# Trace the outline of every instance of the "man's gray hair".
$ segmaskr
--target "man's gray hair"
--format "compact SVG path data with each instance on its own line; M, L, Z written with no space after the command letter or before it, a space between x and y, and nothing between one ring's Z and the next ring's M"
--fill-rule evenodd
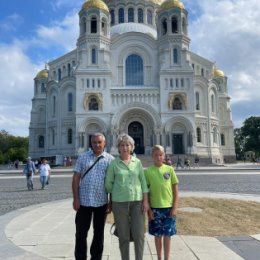
M97 132L99 133L95 133L91 134L91 140L93 140L93 138L100 136L102 137L104 141L106 140L105 135L101 133Z

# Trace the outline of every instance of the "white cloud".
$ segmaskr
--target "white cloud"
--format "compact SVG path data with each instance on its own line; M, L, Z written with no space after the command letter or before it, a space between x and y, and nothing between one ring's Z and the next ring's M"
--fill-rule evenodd
M24 41L15 39L11 45L0 44L0 57L1 63L0 76L1 80L0 87L1 92L0 99L0 130L5 130L11 134L15 135L28 136L29 134L28 128L29 128L31 105L31 100L33 96L34 83L33 79L39 71L43 69L46 57L38 64L34 63L26 54L27 50L29 53L31 48L41 48L40 52L44 52L42 48L50 49L53 47L58 47L64 50L64 53L73 49L76 47L76 39L78 35L77 29L78 27L78 23L77 14L74 13L65 17L63 21L54 21L52 27L39 26L37 34L30 38L23 37Z
M260 74L258 72L260 68L260 53L259 49L260 43L260 9L258 0L241 0L237 1L231 0L222 0L218 1L212 0L201 0L196 2L202 12L200 16L196 16L194 20L189 22L189 29L191 41L191 50L200 55L213 61L224 71L228 78L229 93L231 97L231 104L235 105L233 111L235 126L240 127L235 122L243 122L246 117L258 114L260 94L258 87L260 80ZM244 109L246 102L250 102L252 109ZM191 0L186 0L187 6Z
M1 30L10 31L16 31L19 26L19 25L23 23L23 18L19 15L15 13L13 14L8 16L1 20L0 21L0 28Z
M19 45L0 45L0 53L1 67L0 74L1 82L0 88L1 92L0 99L0 128L9 132L10 134L27 136L29 124L31 103L31 99L33 95L33 78L37 70L36 66L32 64L21 48Z
M54 21L52 25L53 26L48 26L40 25L38 28L36 38L34 39L35 43L39 44L40 46L45 48L49 48L52 46L56 46L64 49L64 51L70 51L75 48L76 48L76 41L79 34L78 20L78 16L77 13L72 13L74 14L67 15L64 19L63 21Z
M65 7L69 7L74 8L79 6L83 4L85 2L82 0L53 0L55 1L51 1L50 3L53 9L53 10L57 10L62 8Z

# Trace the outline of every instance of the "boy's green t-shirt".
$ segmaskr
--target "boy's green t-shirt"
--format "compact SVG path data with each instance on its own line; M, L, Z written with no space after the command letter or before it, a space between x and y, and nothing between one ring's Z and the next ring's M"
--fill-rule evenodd
M163 164L162 166L158 167L155 166L151 166L145 169L144 173L145 173L146 180L149 190L150 206L153 208L167 208L172 207L173 199L172 185L177 184L179 182L175 172L172 166L170 166Z

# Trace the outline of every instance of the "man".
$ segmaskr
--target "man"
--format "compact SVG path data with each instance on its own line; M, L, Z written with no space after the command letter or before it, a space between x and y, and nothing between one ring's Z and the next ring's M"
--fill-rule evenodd
M104 238L104 230L106 215L107 212L112 210L108 206L108 196L105 190L104 182L108 164L115 158L104 151L104 148L106 143L105 136L99 132L91 136L91 140L92 150L86 152L79 156L74 167L74 173L72 182L73 200L73 209L77 212L75 220L76 226L75 258L77 260L86 260L87 254L87 249L86 240L91 221L93 214L93 224L94 234L90 249L91 260L101 260L102 258Z
M28 157L27 160L27 164L26 162L25 166L23 170L23 172L26 176L26 178L27 186L28 190L33 190L33 176L36 172L36 168L34 163L31 159L31 157Z

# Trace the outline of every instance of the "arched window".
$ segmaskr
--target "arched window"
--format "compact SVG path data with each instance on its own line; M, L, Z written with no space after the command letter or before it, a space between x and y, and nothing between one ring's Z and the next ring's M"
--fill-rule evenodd
M173 63L176 64L178 63L178 51L175 47L173 50Z
M179 86L179 79L177 77L175 80L175 84L178 89Z
M53 100L52 105L52 113L54 117L56 113L56 96L53 96L52 102Z
M69 62L67 65L67 70L68 76L71 76L71 64Z
M198 126L196 130L197 134L197 142L201 143L201 130Z
M111 21L111 25L114 25L115 23L115 14L114 10L112 10L110 11Z
M45 84L43 83L41 83L41 93L45 93Z
M214 113L215 113L216 109L215 111L215 97L213 93L211 96L211 112Z
M98 110L99 108L98 107L98 103L96 97L91 97L90 101L89 102L89 110Z
M55 143L55 131L56 130L52 129L52 144L54 147Z
M58 81L62 80L61 79L61 77L62 73L60 67L58 70Z
M162 20L162 35L165 35L167 32L167 22L166 18Z
M152 22L153 16L152 18L152 13L149 9L147 12L147 23L151 25L152 25L152 24L153 20Z
M73 111L73 94L72 93L68 93L68 110L69 112Z
M172 33L178 33L178 21L176 17L173 17L171 22L172 28Z
M72 129L70 129L72 128L68 129L67 136L67 142L68 144L72 144Z
M91 63L93 64L97 64L97 52L95 48L92 48L91 53Z
M181 87L184 87L184 80L185 79L181 78Z
M170 87L173 87L173 79L171 77L170 82Z
M221 145L224 146L225 146L225 136L222 132L221 137Z
M174 99L173 106L173 110L182 110L182 103L179 97L175 97Z
M97 21L96 17L92 17L91 20L91 33L97 33Z
M138 23L143 23L143 11L140 7L138 10Z
M119 19L119 23L124 23L124 9L122 8L120 8L118 12L119 12L118 15Z
M196 92L195 95L196 109L196 110L200 110L200 99L199 92Z
M39 136L38 143L38 147L40 148L44 148L44 136L40 135L42 136Z
M125 69L126 75L126 85L142 85L144 84L144 80L143 69L144 71L143 65L143 61L141 57L135 54L131 54L133 55L128 56L126 60L126 67L125 65L126 71Z
M134 9L133 8L129 8L128 11L128 22L134 22Z

